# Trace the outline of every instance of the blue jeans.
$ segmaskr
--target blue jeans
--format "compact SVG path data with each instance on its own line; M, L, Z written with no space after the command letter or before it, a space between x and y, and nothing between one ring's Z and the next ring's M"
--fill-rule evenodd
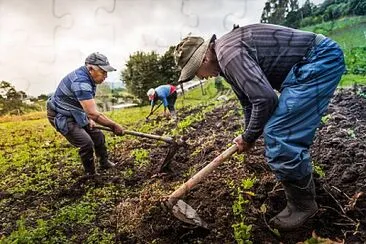
M311 49L303 60L294 65L284 81L281 88L278 106L264 128L265 150L265 155L268 161L269 166L275 174L278 180L299 180L312 173L312 166L309 148L312 143L315 132L319 125L322 117L326 111L330 100L331 99L345 69L343 52L335 42L327 38Z

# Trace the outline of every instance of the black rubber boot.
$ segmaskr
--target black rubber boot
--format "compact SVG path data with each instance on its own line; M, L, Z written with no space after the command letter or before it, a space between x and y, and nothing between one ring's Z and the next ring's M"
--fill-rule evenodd
M100 169L109 169L115 167L115 164L112 162L108 160L108 155L107 150L104 144L103 144L99 147L97 147L95 148L96 154L98 158Z
M88 158L82 158L82 163L84 167L85 175L96 175L96 173L94 161L94 157L90 157Z
M112 168L116 166L114 163L107 159L109 158L106 157L104 158L100 158L99 160L100 168L103 169L108 169Z
M315 215L318 209L317 203L315 201L315 187L313 179L312 174L298 181L291 181L293 182L283 181L282 184L285 191L287 202L287 206L280 213L270 220L270 224L276 228L280 230L286 231L290 231L296 229L300 227L310 218Z

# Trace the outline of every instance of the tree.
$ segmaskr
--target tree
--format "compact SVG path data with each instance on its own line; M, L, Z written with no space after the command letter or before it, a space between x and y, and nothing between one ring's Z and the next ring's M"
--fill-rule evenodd
M44 94L42 94L38 96L37 99L40 100L45 100L45 102L48 98L48 96Z
M289 26L292 27L298 27L300 20L298 16L299 7L298 0L270 0L265 3L265 6L262 13L261 22L264 23L269 23Z
M159 70L158 54L154 52L148 53L138 52L130 56L129 60L126 65L126 69L122 71L122 76L128 90L130 92L140 99L142 104L147 103L146 96L146 92L149 88L157 86L161 83L160 79Z
M16 89L12 86L10 82L5 81L1 81L0 84L0 115L4 115L8 113L13 113L18 114L22 113L27 109L32 107L22 103L22 99L28 96L27 95L26 93L22 91L16 91Z
M125 83L128 91L139 99L141 104L147 104L148 102L146 94L147 90L151 88L154 88L160 85L165 84L173 83L177 81L179 73L177 67L175 63L173 54L174 50L174 47L170 47L164 55L160 56L155 52L146 53L142 52L137 52L130 56L125 68L121 74L122 79Z
M366 1L364 0L350 0L349 3L349 14L356 15L366 15Z
M302 16L300 17L305 18L311 16L314 8L314 4L309 1L311 0L306 0L304 4L300 9L301 14Z
M261 19L261 23L269 23L269 18L271 14L271 6L269 1L268 0L265 4L265 6L263 10Z
M160 57L159 62L159 66L161 78L162 81L169 84L173 83L177 81L179 77L179 72L176 64L174 58L174 52L175 48L176 47L172 46L167 50L167 52Z
M299 18L299 5L297 0L290 0L287 6L287 14L282 24L286 26L294 28L298 28L300 24L301 18Z

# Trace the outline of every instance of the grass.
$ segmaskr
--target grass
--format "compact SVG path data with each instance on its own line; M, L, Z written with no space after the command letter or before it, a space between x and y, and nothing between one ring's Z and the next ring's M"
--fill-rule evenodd
M339 84L339 87L349 87L355 85L366 85L366 76L361 75L347 74L345 76L344 74Z
M340 44L342 48L346 48L358 46L365 46L365 41L366 37L364 32L366 28L366 16L358 16L356 17L350 17L339 19L340 20L326 22L319 24L302 28L304 30L323 34L330 37L336 41Z
M366 66L366 57L365 59L366 51L366 16L358 16L354 17L349 17L340 19L302 28L303 30L310 31L323 34L332 39L338 43L342 49L344 53L346 66L348 74L360 74L365 76L363 77L352 76L350 77L345 77L344 81L342 86L348 86L355 83L361 84L365 84Z
M108 233L102 225L94 226L93 223L99 218L98 214L113 211L117 202L129 194L129 188L122 185L82 185L75 189L81 191L76 199L61 198L56 202L54 201L55 193L66 192L78 185L79 177L74 177L75 171L82 171L77 149L71 146L49 123L44 112L2 118L0 125L0 179L0 196L7 195L12 197L0 197L0 210L1 216L7 216L0 224L0 243L11 243L78 242L82 241L97 243L112 243L116 233ZM144 123L143 119L149 112L149 106L117 110L106 114L124 127L144 132L148 132L159 127L159 124ZM196 106L208 103L215 98L217 94L213 81L209 81L204 84L204 96L200 87L194 89L179 97L176 105L179 116L179 110L187 106ZM149 161L148 151L136 148L131 155L138 168L144 167ZM119 142L131 140L131 136L116 137L109 133L105 133L109 150L119 146ZM130 167L119 172L121 178L128 178L136 174ZM26 199L37 199L38 203L32 203L19 212L19 209ZM9 228L13 231L6 237L1 234ZM10 219L18 221L11 224ZM162 108L156 112L162 114ZM11 202L17 199L15 205Z

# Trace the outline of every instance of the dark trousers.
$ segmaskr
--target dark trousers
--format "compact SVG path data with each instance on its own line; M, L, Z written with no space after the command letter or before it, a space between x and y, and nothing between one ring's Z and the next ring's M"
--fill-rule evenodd
M105 137L103 133L98 129L90 129L88 126L81 128L75 121L71 120L67 122L67 124L69 131L64 137L75 147L79 148L79 154L84 165L88 162L94 161L94 149L97 156L103 158L107 158L107 150L105 144ZM47 109L47 113L48 119L52 126L55 128L54 119L57 113L50 109Z
M174 92L167 97L168 104L168 108L170 112L175 112L175 108L174 108L177 97L177 93L176 91Z

